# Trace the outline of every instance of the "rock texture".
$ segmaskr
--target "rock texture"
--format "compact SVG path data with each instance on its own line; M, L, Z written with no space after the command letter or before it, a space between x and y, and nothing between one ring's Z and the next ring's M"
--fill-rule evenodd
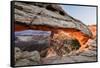
M60 56L55 53L55 54L50 52L52 52L51 50L48 55L46 57L42 57L40 56L40 52L36 51L32 51L30 52L26 51L22 51L20 48L16 47L15 48L15 60L16 66L22 66L29 65L33 65L48 64L52 64L65 63L69 63L84 62L97 61L97 50L96 39L92 40L89 40L87 43L88 47L85 48L83 52L82 50L82 52L77 54L77 50L76 52L75 50L70 52L70 53L65 52L65 54L61 56Z
M15 66L21 66L32 65L36 65L40 64L40 55L38 51L30 51L32 52L25 51L21 51L20 48L16 47L15 48Z
M96 46L96 40L92 40L91 43L90 41L88 45L87 43L88 47L83 49L85 50L80 53L77 53L77 51L73 51L68 54L63 55L62 57L58 56L53 56L48 58L47 56L47 58L43 58L42 60L43 64L51 64L64 63L70 63L83 62L90 62L97 61L97 46L96 48L97 44ZM93 45L93 43L94 43L94 44Z
M57 55L62 56L67 53L69 53L74 50L78 50L81 46L79 42L76 38L70 37L65 34L61 32L58 33L60 34L54 34L53 38L52 38L50 46L51 46L51 48L48 53L48 54L52 52L56 52ZM53 50L52 51L52 49L53 49Z
M80 21L72 17L65 12L64 11L59 5L49 4L44 4L40 3L42 4L38 3L34 4L28 3L15 2L15 22L22 24L31 25L43 25L56 28L74 28L79 30L85 34L86 34L91 37L92 35L90 31L87 26Z
M74 18L68 14L62 9L60 5L50 4L39 3L21 2L15 2L14 5L14 10L15 22L14 20L15 28L15 61L16 66L32 65L45 64L49 64L66 63L84 62L93 61L97 61L97 52L96 54L97 49L96 40L96 35L93 29L97 30L94 27L94 25L92 29L90 25L88 29L88 26L84 24L80 21ZM81 51L80 47L84 49ZM77 51L78 49L79 51L79 52ZM29 36L24 36L27 35ZM38 32L39 30L39 34ZM95 38L93 38L94 36ZM43 35L40 35L41 34Z

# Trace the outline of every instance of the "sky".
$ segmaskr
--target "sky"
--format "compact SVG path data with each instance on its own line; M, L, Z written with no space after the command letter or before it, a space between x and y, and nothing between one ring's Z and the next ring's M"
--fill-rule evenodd
M85 24L87 25L96 24L96 7L82 6L68 5L61 5L64 10L71 16L81 21Z

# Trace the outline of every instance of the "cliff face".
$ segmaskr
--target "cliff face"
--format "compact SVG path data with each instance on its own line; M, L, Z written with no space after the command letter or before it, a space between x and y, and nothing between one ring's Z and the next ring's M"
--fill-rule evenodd
M15 31L27 30L28 29L39 30L52 31L52 35L55 35L53 34L58 33L58 35L60 31L62 31L66 33L67 35L68 33L70 37L71 36L79 40L79 41L81 45L85 44L85 43L92 35L91 31L89 30L87 26L80 21L74 18L69 15L58 5L51 4L35 3L27 3L15 2L14 6L15 6L14 12L15 14Z

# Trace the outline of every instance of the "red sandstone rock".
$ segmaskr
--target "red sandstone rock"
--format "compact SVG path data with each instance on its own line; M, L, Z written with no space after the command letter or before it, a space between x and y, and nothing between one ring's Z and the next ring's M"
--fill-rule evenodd
M89 25L88 27L91 31L93 35L93 38L95 38L97 33L96 32L97 28L96 25Z

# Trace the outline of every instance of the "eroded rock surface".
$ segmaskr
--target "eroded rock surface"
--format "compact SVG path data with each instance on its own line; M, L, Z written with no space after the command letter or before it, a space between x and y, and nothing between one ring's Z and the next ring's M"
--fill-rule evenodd
M15 66L21 66L32 65L36 65L40 64L40 55L38 51L30 51L32 52L25 51L21 51L20 48L16 47L15 48Z

